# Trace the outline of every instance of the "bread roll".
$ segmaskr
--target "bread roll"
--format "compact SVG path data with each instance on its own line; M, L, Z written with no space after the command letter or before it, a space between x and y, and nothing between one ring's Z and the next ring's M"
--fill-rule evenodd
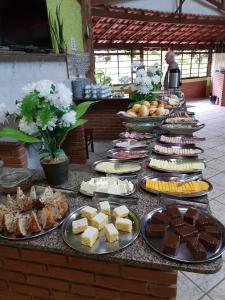
M156 112L157 108L153 106L152 108L152 105L149 109L149 114L151 114L151 115Z
M137 117L137 113L134 112L130 110L128 110L127 113L129 117Z
M149 108L147 106L143 105L141 105L141 108L139 110L139 114L137 114L141 117L148 117L149 115Z
M133 112L134 112L138 113L141 106L141 104L134 104L134 105L131 110Z
M150 116L152 117L156 117L157 116L156 113L154 113Z
M153 106L157 107L158 105L158 101L151 101L151 106Z
M144 101L143 104L144 105L148 107L149 109L150 105L150 102L146 101Z
M165 110L164 107L159 107L158 109L157 107L156 114L158 116L164 115Z

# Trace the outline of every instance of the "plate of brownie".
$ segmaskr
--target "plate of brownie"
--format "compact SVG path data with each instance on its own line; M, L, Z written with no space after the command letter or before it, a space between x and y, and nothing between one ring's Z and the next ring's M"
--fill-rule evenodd
M198 209L194 207L178 205L169 205L165 207L160 207L152 211L142 218L141 231L146 243L154 250L165 257L171 259L181 262L190 263L200 263L212 261L221 256L225 249L225 229L221 222L204 210Z

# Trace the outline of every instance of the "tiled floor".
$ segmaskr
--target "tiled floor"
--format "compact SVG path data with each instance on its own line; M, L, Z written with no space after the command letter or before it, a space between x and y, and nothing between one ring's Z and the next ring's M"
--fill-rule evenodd
M196 112L196 118L207 125L199 132L195 134L202 137L206 137L206 141L201 143L201 145L205 150L202 156L207 159L207 168L204 172L204 177L210 181L213 185L214 189L210 194L210 205L213 213L225 226L225 107L220 107L215 105L211 105L208 100L201 100L188 103L195 106L189 109L190 110ZM225 262L223 267L217 274L205 275L183 272L179 272L178 283L178 289L177 300L213 300L225 300ZM95 143L95 153L91 153L89 162L99 159L104 158L106 152L109 148L109 143L107 142Z

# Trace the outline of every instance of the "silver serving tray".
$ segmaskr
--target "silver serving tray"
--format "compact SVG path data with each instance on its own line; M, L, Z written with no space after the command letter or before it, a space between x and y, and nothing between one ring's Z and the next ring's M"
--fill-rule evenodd
M189 128L184 125L179 125L181 127L178 127L178 125L168 124L165 124L161 126L163 130L165 130L175 134L191 134L200 130L204 128L205 126L205 124L203 124L196 126L189 127ZM171 126L167 126L169 125L173 125L173 127Z
M155 129L161 124L159 123L152 123L149 121L147 122L140 122L135 123L129 122L130 123L123 122L123 126L129 130L131 130L139 132L144 132L149 133L153 131Z
M170 113L166 115L154 117L148 116L150 117L130 117L126 112L122 111L120 112L118 112L117 115L119 118L125 121L134 123L139 122L159 122L167 118L170 114Z
M129 149L144 149L148 148L148 144L144 141L140 142L142 141L137 141L137 143L143 143L143 146L139 147L141 146L136 147L138 146L135 146L135 142L133 145L131 145ZM120 147L116 145L116 144L120 142L124 142L127 140L125 139L120 139L116 140L113 140L112 142L112 146L113 144L114 148L122 149L126 149L126 147Z
M65 220L65 219L69 214L69 210L67 214L63 219L58 222L52 227L48 229L44 230L42 230L39 232L35 234L24 236L26 237L24 237L6 236L1 233L0 234L0 238L11 241L21 241L34 239L40 237L49 233L50 233L55 230L60 226L62 225Z
M203 162L206 169L206 163L204 159L188 158L183 157L181 158L175 158L171 156L166 156L168 157L163 156L165 157L155 157L156 159L163 160L167 160L173 162L182 161L194 162L198 161L199 162ZM152 159L150 159L146 161L147 167L154 170L165 172L172 173L176 172L177 173L189 173L202 172L203 170L198 169L194 169L190 171L186 170L176 171L178 170L168 170L160 168L152 167L149 166L150 160Z
M119 231L119 241L112 243L108 243L105 238L103 233L104 229L100 230L100 237L91 248L81 244L81 234L76 235L72 233L72 223L73 221L81 218L81 210L86 206L83 206L70 214L65 221L62 228L62 235L65 242L68 246L77 251L87 254L104 254L119 251L125 248L134 242L137 238L140 232L140 222L139 217L131 209L128 218L132 221L133 227L132 233L128 233ZM121 204L110 202L110 205L112 209L116 207L121 205ZM92 207L98 207L93 204ZM111 219L109 217L109 222Z
M204 153L204 150L201 148L194 145L188 144L183 145L169 144L166 145L164 144L159 143L155 145L160 145L167 148L185 149L192 149L197 150L197 149L201 151L200 153L194 154L185 155L177 154L171 154L169 155L165 153L160 152L154 149L154 146L152 150L152 151L157 154L165 156L178 157L196 157L200 154Z
M128 193L123 194L119 194L119 196L118 194L114 194L110 193L111 194L107 193L103 193L106 195L118 196L118 197L123 196L129 196L133 194L136 190L136 186L134 183L134 187L132 191ZM79 192L84 195L89 197L93 197L94 193L93 194L89 193L88 192L83 190L82 190L80 187ZM100 191L99 193L101 193Z
M130 160L114 159L102 159L104 160L100 160L93 163L92 168L97 172L105 174L115 174L120 175L125 174L136 173L140 171L141 169L141 162L139 161ZM136 164L140 165L140 170L138 170L127 172L107 172L96 170L96 166L100 163L102 163L103 162L111 162L119 165L122 164L130 164L128 163L132 164L136 163Z
M149 133L149 137L139 138L133 138L139 141L143 141L147 140L147 141L152 139L153 137L154 139L154 135L150 134ZM121 132L119 135L120 138L122 139L128 139L126 138L125 138L124 133L125 132Z
M221 222L220 222L215 218L214 217L203 210L198 209L200 215L214 219L214 220L219 227L221 231L222 235L221 236L221 241L220 245L215 253L211 252L208 251L208 255L206 259L204 260L194 260L191 254L187 248L185 243L181 243L181 245L176 256L174 256L167 254L163 253L162 250L163 238L151 237L147 236L146 232L146 228L152 217L156 212L161 212L165 210L165 207L159 207L152 211L142 218L141 225L141 231L144 239L147 244L155 251L166 258L185 263L204 263L212 261L220 257L224 251L225 249L225 231L224 227ZM189 206L187 206L177 205L177 206L183 215L185 213Z
M157 140L159 142L163 144L170 145L183 145L190 146L195 145L196 142L199 142L207 140L205 138L201 138L193 136L183 135L179 134L181 135L172 134L168 135L170 134L166 134L163 136L172 137L176 137L180 139L185 138L191 139L193 140L193 144L185 143L178 143L180 142L174 143L168 143L160 140L160 136Z
M145 183L147 179L151 179L160 181L173 181L175 180L179 182L179 179L185 179L186 176L187 178L187 174L182 174L172 175L170 174L166 176L162 174L154 174L150 175L147 175L141 178L139 182L140 187L144 190L150 193L157 195L167 195L180 198L188 198L199 197L203 196L207 194L214 189L211 183L204 179L200 178L199 180L201 180L205 182L209 185L209 187L207 191L203 191L194 193L179 193L161 192L151 189L147 189L145 185Z
M107 151L107 157L111 158L115 158L121 160L121 159L126 160L140 160L149 156L149 151L147 150L143 150L143 148L136 148L132 150L124 148L122 149L111 149ZM141 157L131 158L120 158L114 157L114 154L121 153L119 152L124 152L128 153L135 152L143 152L143 155Z

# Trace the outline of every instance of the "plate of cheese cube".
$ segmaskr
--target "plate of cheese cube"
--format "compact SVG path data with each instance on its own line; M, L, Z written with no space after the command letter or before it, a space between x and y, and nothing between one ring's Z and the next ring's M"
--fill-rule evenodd
M127 208L127 206L112 202L106 201L102 201L97 204L83 206L70 214L63 225L62 232L64 241L73 249L83 253L92 254L104 254L118 251L133 243L140 233L140 222L139 218L135 212Z

